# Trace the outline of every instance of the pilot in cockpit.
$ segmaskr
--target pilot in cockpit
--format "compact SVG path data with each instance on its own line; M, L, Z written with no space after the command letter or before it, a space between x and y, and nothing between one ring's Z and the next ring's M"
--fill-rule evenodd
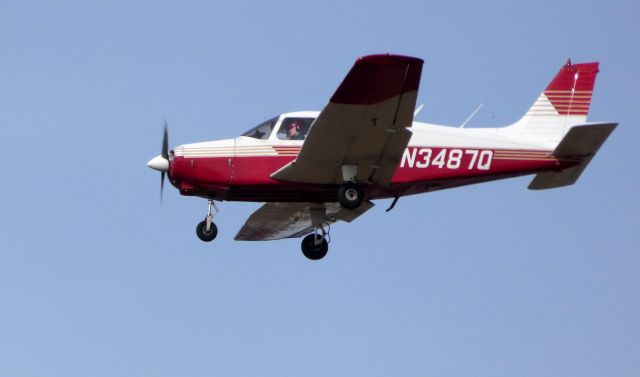
M289 140L304 140L304 136L301 132L301 126L298 121L293 121L287 125L287 136Z

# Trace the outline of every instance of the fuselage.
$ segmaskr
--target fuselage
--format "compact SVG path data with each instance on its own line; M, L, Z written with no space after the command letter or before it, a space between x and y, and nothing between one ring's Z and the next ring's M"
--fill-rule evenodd
M292 119L302 122L301 133L306 134L319 112L296 112L281 115L259 125L238 138L182 145L175 148L170 153L171 161L168 173L171 183L184 195L194 195L218 200L267 202L274 201L333 202L339 185L325 185L294 183L272 179L271 175L296 158L305 140L289 140L285 127ZM551 154L557 143L542 138L511 132L506 128L459 128L415 122L411 126L412 136L389 186L383 187L362 182L366 198L373 199L403 196L550 170L558 170L577 164L578 160L559 160Z
M375 206L370 200L393 197L392 209L399 197L528 174L536 174L528 187L533 191L573 185L617 123L586 123L598 63L573 64L567 61L525 114L513 124L500 128L456 128L414 121L423 60L419 58L381 53L358 58L322 111L286 113L265 121L236 138L181 145L169 151L168 132L165 124L160 155L147 162L147 166L161 172L161 194L166 174L182 195L208 198L208 214L195 228L199 240L211 242L219 233L213 221L216 200L266 202L252 213L235 236L235 240L260 241L302 237L301 250L308 259L319 260L328 252L330 224L340 221L351 222Z

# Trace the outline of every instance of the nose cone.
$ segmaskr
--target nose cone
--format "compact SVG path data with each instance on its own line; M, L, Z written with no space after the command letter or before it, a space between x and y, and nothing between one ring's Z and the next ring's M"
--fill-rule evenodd
M169 161L165 158L160 155L159 155L147 162L147 166L155 170L163 172L167 172L169 167Z

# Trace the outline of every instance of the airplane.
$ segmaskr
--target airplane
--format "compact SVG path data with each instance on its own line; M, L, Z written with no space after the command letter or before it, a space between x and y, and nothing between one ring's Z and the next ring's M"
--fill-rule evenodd
M586 123L599 66L597 62L574 64L568 60L521 119L510 125L497 128L464 128L416 122L414 116L423 63L421 58L389 54L363 56L357 60L322 111L305 111L285 113L264 121L236 138L181 145L169 150L167 128L165 123L161 153L146 164L161 173L161 198L166 174L181 195L202 197L208 200L208 214L196 227L196 235L205 242L213 241L218 233L213 217L218 211L215 201L265 202L247 219L234 240L257 241L304 237L301 243L302 254L312 260L322 259L328 251L330 225L338 221L351 222L373 207L373 200L394 198L387 212L394 207L400 197L524 175L535 175L527 188L536 190L573 185L617 124L612 122Z

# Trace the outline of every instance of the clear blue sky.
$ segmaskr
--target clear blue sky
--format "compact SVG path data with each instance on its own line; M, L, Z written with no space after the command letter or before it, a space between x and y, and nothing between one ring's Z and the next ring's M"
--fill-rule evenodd
M640 10L638 1L434 2L421 1L295 2L262 3L197 1L7 2L0 4L0 136L3 159L0 192L0 376L638 376L640 368L640 270L638 157L640 86L638 42ZM419 102L426 104L418 120L458 125L481 103L486 104L469 126L497 126L510 123L523 114L565 60L602 62L589 119L621 123L575 186L540 192L527 191L527 177L401 199L394 211L385 214L386 200L354 223L333 226L330 255L317 264L301 256L298 239L253 244L234 242L233 237L257 203L223 203L217 221L221 234L212 245L197 240L193 229L206 213L206 200L182 197L168 185L162 210L159 206L159 174L145 167L146 161L160 152L162 119L170 123L170 145L232 137L275 114L295 110L321 110L358 55L392 52L425 58Z

